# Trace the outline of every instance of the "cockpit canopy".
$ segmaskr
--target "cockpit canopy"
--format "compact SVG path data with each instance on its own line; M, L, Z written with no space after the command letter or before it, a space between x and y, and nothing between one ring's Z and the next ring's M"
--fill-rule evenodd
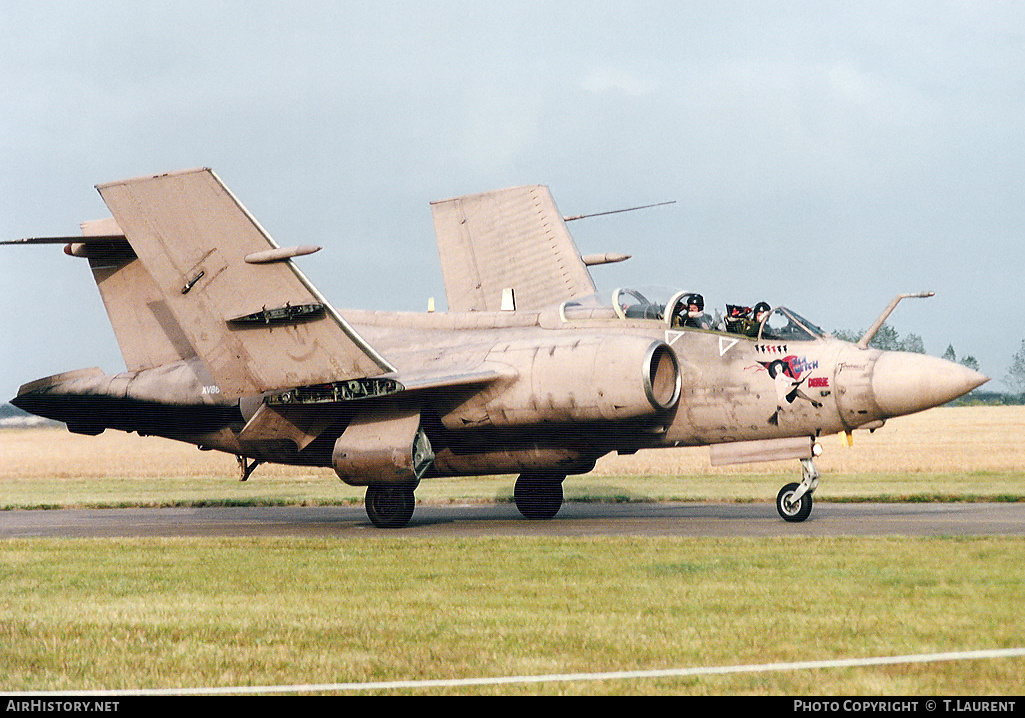
M558 308L562 322L578 319L615 318L623 320L646 320L663 322L667 328L693 329L745 336L755 339L790 341L810 341L826 335L822 329L786 307L781 306L771 307L764 302L749 306L737 304L724 304L724 311L704 301L698 303L699 312L689 311L690 305L701 294L685 291L670 291L658 288L632 289L626 287L614 289L610 304L603 302L597 294L565 302Z

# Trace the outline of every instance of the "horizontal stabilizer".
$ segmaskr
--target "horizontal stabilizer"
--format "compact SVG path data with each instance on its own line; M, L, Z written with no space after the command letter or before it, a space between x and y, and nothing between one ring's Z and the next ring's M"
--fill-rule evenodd
M126 237L122 234L117 234L113 235L87 236L82 235L27 238L0 241L0 245L32 245L55 244L103 244L118 241L125 241Z
M27 238L0 242L5 245L40 245L65 244L64 252L71 256L87 259L126 364L128 371L139 371L195 357L195 351L167 307L160 290L137 257L123 232L114 219L109 217L81 223L82 235Z

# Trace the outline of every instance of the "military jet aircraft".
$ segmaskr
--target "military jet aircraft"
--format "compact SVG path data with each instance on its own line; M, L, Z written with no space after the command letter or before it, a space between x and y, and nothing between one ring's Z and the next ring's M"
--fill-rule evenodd
M128 369L109 375L96 368L75 370L24 384L12 403L32 413L66 422L69 431L95 435L108 428L165 437L236 455L244 481L263 462L330 467L348 484L365 487L367 516L378 527L403 527L412 519L418 482L436 477L516 473L514 502L527 519L551 519L562 507L564 478L590 471L600 456L659 447L710 445L713 464L797 458L802 463L802 480L782 487L775 503L785 521L806 520L820 476L814 465L821 435L880 427L887 419L946 403L988 380L977 372L936 357L871 349L867 343L900 296L857 344L841 342L787 307L730 307L720 322L700 322L702 298L680 291L660 299L623 287L606 300L597 296L588 267L626 258L612 254L581 257L546 186L519 187L431 203L449 305L446 312L402 313L334 309L292 261L319 248L308 246L279 247L212 171L204 168L97 185L112 218L82 223L82 236L13 240L11 244L62 243L67 254L88 260Z

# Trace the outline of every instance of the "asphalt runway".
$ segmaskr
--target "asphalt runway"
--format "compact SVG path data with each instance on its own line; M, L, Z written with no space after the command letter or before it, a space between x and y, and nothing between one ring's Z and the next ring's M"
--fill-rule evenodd
M373 527L362 506L320 506L30 510L0 511L0 539L43 537L70 538L99 537L186 537L277 536L359 538L371 535L385 537L568 536L580 537L621 536L753 537L928 536L1025 536L1025 503L816 504L808 521L788 524L779 518L772 504L654 503L611 504L567 503L553 521L523 520L513 505L419 505L407 528L384 530Z

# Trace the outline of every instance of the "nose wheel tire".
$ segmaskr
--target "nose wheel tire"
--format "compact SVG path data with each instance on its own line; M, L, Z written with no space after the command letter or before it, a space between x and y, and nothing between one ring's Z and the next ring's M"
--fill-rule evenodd
M780 516L787 522L801 522L808 518L811 512L813 503L811 492L806 492L796 501L791 500L800 485L796 483L791 483L784 486L779 492L776 499L776 507Z
M365 508L372 523L379 528L401 528L407 525L412 516L415 506L414 486L405 484L390 485L386 484L368 486L365 499Z

